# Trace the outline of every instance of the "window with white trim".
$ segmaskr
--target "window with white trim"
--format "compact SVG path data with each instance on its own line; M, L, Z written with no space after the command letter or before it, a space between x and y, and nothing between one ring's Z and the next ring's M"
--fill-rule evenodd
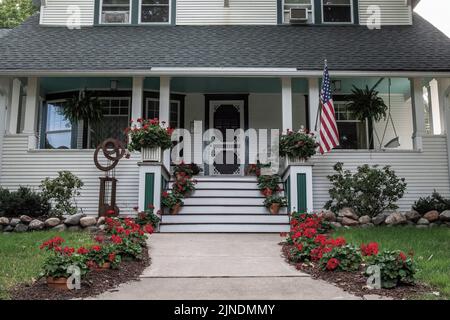
M140 0L141 4L140 11L140 23L170 23L170 0Z
M65 102L63 99L59 101L51 101L47 102L46 106L46 115L44 129L44 137L45 141L43 145L45 149L71 149L72 139L72 126L70 121L65 118L61 111L63 106Z
M308 23L313 23L314 21L314 9L313 0L283 0L283 23L290 23L290 13L291 9L302 8L306 8L308 11Z
M349 110L347 106L347 102L343 101L334 101L337 125L340 137L340 149L368 149L368 127L366 121L361 121L355 118L354 114Z
M325 23L353 23L353 0L322 0L322 21Z
M170 100L170 109L169 116L170 114L169 127L172 128L180 128L180 102L176 100ZM150 119L159 118L159 100L154 98L147 98L146 103L144 115L146 119Z
M131 0L101 0L101 20L100 18L102 24L127 24L131 23Z

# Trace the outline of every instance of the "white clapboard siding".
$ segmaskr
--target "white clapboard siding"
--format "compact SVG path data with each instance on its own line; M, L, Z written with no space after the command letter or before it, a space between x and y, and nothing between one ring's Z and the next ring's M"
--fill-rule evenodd
M255 24L260 25L273 25L277 24L277 0L229 0L229 7L224 7L224 0L178 0L176 7L176 21L177 25L247 25Z
M360 24L366 25L368 21L371 22L372 13L368 10L369 6L379 6L381 13L380 21L382 25L412 25L412 10L411 6L406 3L409 1L401 0L359 0L359 16Z
M77 200L78 207L83 209L83 212L89 214L96 214L98 209L99 179L104 174L95 167L93 160L93 151L73 150L51 150L27 151L27 136L23 135L11 135L4 138L2 163L2 169L1 186L12 190L17 189L20 185L25 186L38 187L41 181L46 177L55 177L58 171L65 170L69 170L80 178L85 183L80 196ZM137 161L141 160L139 155L134 155L129 159L122 159L116 169L116 178L118 179L117 192L117 203L122 213L133 213L132 208L138 205L138 190L139 186Z
M41 6L40 21L41 25L56 26L67 26L69 20L73 24L75 20L74 13L80 12L80 26L92 26L94 22L94 12L95 0L47 0L45 6Z
M411 209L411 205L420 197L427 196L435 189L446 197L450 196L450 188L447 155L446 136L423 136L424 152L406 151L398 151L376 152L336 151L324 156L315 156L313 160L315 164L313 168L313 185L314 209L321 209L329 199L329 195L328 191L331 186L326 176L334 174L333 167L336 162L343 162L346 169L355 170L357 166L364 164L385 166L383 165L391 165L399 177L405 178L408 185L407 190L404 196L398 203L401 210L407 210Z

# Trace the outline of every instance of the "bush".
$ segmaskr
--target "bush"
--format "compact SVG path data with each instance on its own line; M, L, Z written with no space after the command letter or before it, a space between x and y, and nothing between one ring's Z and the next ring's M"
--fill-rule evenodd
M72 215L77 213L77 207L75 201L75 197L79 195L79 191L84 184L81 180L69 171L59 171L57 177L53 179L47 178L41 182L41 188L45 197L54 203L54 207L52 210L52 215L61 216L64 214L68 214Z
M343 163L336 163L334 169L337 173L328 177L333 186L329 191L331 200L326 203L325 208L337 213L344 207L352 207L359 216L368 215L372 217L386 210L394 210L398 208L396 202L403 197L407 185L404 178L398 178L394 171L387 165L381 169L376 166L371 167L368 165L364 165L357 168L357 172L353 174L348 170L343 170Z
M444 198L435 190L432 194L431 196L419 198L413 205L413 209L423 215L424 214L428 212L434 210L438 210L436 211L440 212L447 210L450 210L450 200Z
M33 191L27 187L19 187L18 191L10 191L7 189L0 188L0 216L15 217L22 215L27 215L33 217L38 217L47 215L51 207L49 203L43 195Z
M361 264L362 260L361 254L358 248L349 244L344 246L336 246L332 248L332 250L323 254L320 260L320 265L323 270L334 271L354 271L358 270Z

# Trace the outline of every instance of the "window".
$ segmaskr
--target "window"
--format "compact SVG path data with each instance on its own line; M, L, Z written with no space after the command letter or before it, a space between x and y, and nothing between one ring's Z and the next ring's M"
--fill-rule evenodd
M62 115L61 111L64 101L55 101L53 102L48 102L46 106L46 112L44 137L45 141L43 145L47 149L71 149L72 133L72 126L70 122Z
M173 99L170 103L170 110L169 115L170 113L169 127L174 128L180 128L180 102ZM147 98L146 103L145 114L144 112L145 118L150 119L159 118L159 100L152 98Z
M100 123L93 125L90 129L90 139L92 148L96 148L100 143L109 138L119 139L125 143L127 141L124 129L129 126L130 97L112 97L110 98L99 98L99 102L102 106L104 119Z
M336 120L340 136L340 149L368 149L368 132L367 125L366 121L357 120L354 116L352 112L350 112L346 106L346 102L340 101L335 101Z
M309 16L308 23L313 23L314 21L313 6L313 0L284 0L283 3L283 23L289 23L290 21L290 9L293 8L304 8L308 9L308 14Z
M140 23L166 23L170 22L170 0L141 0L140 19Z
M106 24L122 24L131 22L131 0L102 0L101 5L101 23Z
M353 11L352 4L353 0L322 0L322 19L324 23L352 23L353 19Z

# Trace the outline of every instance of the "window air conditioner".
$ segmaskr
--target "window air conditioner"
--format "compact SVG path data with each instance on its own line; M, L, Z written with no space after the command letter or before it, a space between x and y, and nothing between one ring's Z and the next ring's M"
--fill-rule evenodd
M106 11L102 13L102 22L105 23L128 23L129 21L129 14L128 12L118 11Z
M291 8L290 11L290 23L304 23L308 21L308 9L306 8Z

